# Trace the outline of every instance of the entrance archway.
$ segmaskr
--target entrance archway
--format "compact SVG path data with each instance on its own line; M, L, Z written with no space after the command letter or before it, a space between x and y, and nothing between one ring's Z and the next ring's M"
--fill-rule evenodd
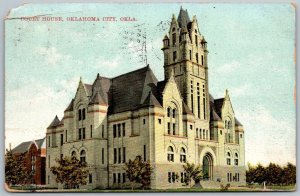
M203 180L213 180L213 158L211 154L210 153L206 153L204 157L203 158L203 170L202 168L203 174Z

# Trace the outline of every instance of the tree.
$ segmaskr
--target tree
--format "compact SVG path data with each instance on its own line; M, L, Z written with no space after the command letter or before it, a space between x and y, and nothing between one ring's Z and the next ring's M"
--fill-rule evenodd
M59 183L63 184L65 188L79 188L79 185L86 185L87 183L87 179L89 171L87 170L87 166L86 162L82 162L78 160L74 155L73 157L69 158L70 157L65 157L61 159L55 159L58 164L58 166L54 166L50 168L51 172L55 175L56 175L56 182Z
M282 183L287 184L285 185L295 184L296 182L296 166L290 163L288 163L287 166L284 167L282 173L283 171L282 179Z
M29 174L29 173L25 165L25 153L23 153L19 155L13 155L12 151L10 150L6 150L5 161L5 180L7 184L11 186L11 185L20 184L24 184Z
M195 182L199 181L202 176L203 176L202 171L200 165L196 166L194 165L196 164L192 163L191 164L187 162L185 165L183 165L184 170L186 174L185 182L190 185L191 188L191 183L193 179L194 181Z
M125 163L125 165L124 169L126 173L126 175L128 179L131 183L131 189L133 190L135 182L136 183L141 183L143 189L151 184L151 174L153 169L152 168L149 162L145 162L141 160L140 156L138 156L132 161L130 158L129 161Z
M151 174L153 170L153 168L151 166L149 161L145 162L142 163L141 179L142 188L144 189L144 188L149 186L151 183Z

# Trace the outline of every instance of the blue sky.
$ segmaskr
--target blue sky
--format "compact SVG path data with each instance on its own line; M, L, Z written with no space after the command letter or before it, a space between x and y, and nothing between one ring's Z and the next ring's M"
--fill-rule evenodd
M23 141L43 137L47 127L56 114L61 118L64 110L75 93L80 77L87 83L92 83L98 73L104 76L112 77L146 66L142 59L144 55L139 51L145 32L147 37L147 61L159 80L163 80L163 58L161 49L163 36L167 33L168 29L166 25L170 20L173 13L177 16L181 5L188 10L191 19L196 14L200 30L208 43L209 88L211 94L216 98L224 96L225 88L229 90L235 113L244 126L246 142L246 161L253 163L260 162L264 164L271 161L283 164L289 161L295 163L296 138L294 93L295 73L294 52L295 34L295 11L291 4L130 4L81 4L41 5L26 5L12 11L9 16L16 18L22 16L46 15L67 17L74 16L96 16L101 17L114 16L118 19L124 16L136 18L136 22L30 22L26 22L16 19L6 21L5 44L5 89L6 97L5 108L6 146L11 142L13 147Z

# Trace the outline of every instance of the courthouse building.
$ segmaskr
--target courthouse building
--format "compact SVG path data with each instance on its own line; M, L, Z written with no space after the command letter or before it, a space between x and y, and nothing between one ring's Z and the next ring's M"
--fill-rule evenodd
M92 84L87 84L80 79L76 93L66 109L61 120L56 116L53 121L47 129L46 184L50 187L62 186L55 182L55 176L50 172L50 167L56 164L55 159L64 156L75 156L82 161L87 162L89 171L88 184L82 188L122 188L130 186L124 170L124 163L140 155L143 160L149 161L154 169L152 175L151 188L158 189L179 188L184 186L183 180L185 175L182 166L187 162L201 165L204 175L200 183L202 187L220 187L220 183L225 185L229 182L232 186L245 185L245 152L243 127L235 115L228 91L224 92L224 97L215 99L209 94L208 71L208 56L207 43L199 30L196 16L190 19L187 10L181 9L177 19L173 15L168 34L164 36L162 49L164 56L163 68L165 77L163 81L158 81L149 66L111 78L98 75Z

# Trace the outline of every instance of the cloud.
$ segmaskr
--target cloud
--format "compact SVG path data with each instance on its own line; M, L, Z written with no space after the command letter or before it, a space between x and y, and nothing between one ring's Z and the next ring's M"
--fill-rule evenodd
M107 59L101 56L102 57L98 57L96 60L96 62L94 67L97 68L117 68L120 64L120 57L118 57L118 56L110 60Z
M66 61L71 59L72 57L69 55L60 53L55 47L36 47L35 50L36 53L40 55L44 58L44 62L48 65L59 65L62 60Z
M240 68L241 66L241 64L239 62L235 61L234 61L230 63L226 63L218 67L215 71L216 72L220 74L229 74L236 71L236 69Z

